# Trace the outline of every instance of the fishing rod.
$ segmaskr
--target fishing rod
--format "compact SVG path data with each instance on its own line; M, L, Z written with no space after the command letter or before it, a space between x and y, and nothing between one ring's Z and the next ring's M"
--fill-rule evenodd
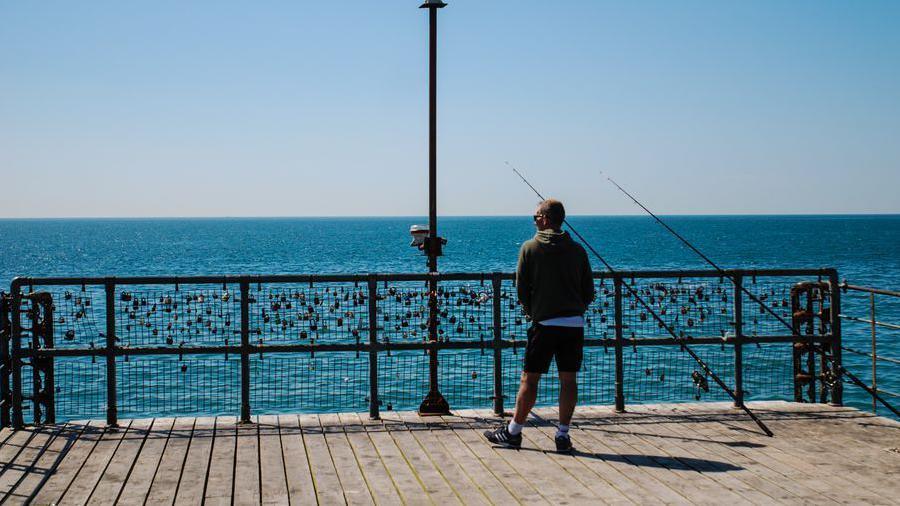
M636 289L627 283L621 283L630 293L678 343L681 349L690 355L707 375L713 379L735 402L760 428L769 438L775 434L743 403L739 403L735 394L686 343L686 339L678 335L653 309L640 295ZM615 274L618 272L612 266L568 221L564 219L563 223L602 263L610 273ZM505 162L513 171L542 201L546 199L518 170L507 162Z
M601 172L608 181L648 214L657 222L710 265L723 276L728 278L762 308L791 330L792 334L796 332L794 327L772 309L759 298L745 287L737 282L734 276L720 267L685 238L677 232L615 181ZM819 347L811 346L812 350L820 355L832 364L840 374L846 376L853 383L868 393L897 416L900 417L900 412L879 395L877 391L867 385L831 357ZM840 288L832 287L832 290Z

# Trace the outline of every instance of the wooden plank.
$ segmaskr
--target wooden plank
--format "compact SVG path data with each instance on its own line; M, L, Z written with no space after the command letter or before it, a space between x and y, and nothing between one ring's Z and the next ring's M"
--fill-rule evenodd
M765 441L755 442L736 434L733 440L713 431L709 432L709 437L704 437L703 424L698 422L687 424L679 423L677 418L670 423L660 424L675 435L679 435L683 438L696 438L697 442L692 445L706 450L746 469L749 473L741 475L741 479L750 486L780 501L791 502L799 502L836 503L834 499L827 496L794 480L785 479L784 475L780 474L737 450L743 447L759 446L763 452L768 445ZM782 438L783 434L776 436Z
M232 504L237 436L237 418L233 416L220 416L215 419L214 437L205 489L204 500L206 504L228 505Z
M381 461L389 474L403 502L410 504L419 504L432 502L419 478L414 469L412 469L393 439L387 432L384 421L375 421L369 424L364 421L366 432L377 452Z
M774 502L781 494L770 496L762 493L740 480L735 474L745 470L728 462L718 460L711 455L702 452L697 445L690 447L677 444L680 438L664 439L667 428L661 423L654 424L653 433L647 434L633 428L635 424L623 423L612 428L627 434L642 442L652 449L659 455L663 455L674 460L701 478L689 481L693 485L702 480L708 487L701 487L701 494L706 493L712 498L719 500L728 500L722 497L730 493L739 496L741 500L754 504L765 504ZM712 493L704 492L709 488L714 488Z
M359 463L355 455L344 431L343 425L337 415L332 413L319 414L319 420L337 472L348 504L374 504L373 498L366 481L361 472Z
M397 504L401 502L399 494L373 443L366 432L366 426L357 413L343 413L338 415L343 426L349 443L355 455L364 478L374 501L378 504Z
M28 466L27 461L29 454L33 460L33 452L29 452L29 448L33 446L40 432L40 428L28 427L13 432L0 446L0 499L7 495L14 485L22 475L21 465ZM37 443L39 444L47 438L41 438Z
M395 422L388 432L406 460L409 466L415 473L431 499L438 503L444 504L451 503L458 504L462 502L445 478L439 471L409 431L408 427L402 421L398 412L394 411L382 413L383 420Z
M69 448L62 460L57 467L55 473L45 482L32 501L36 504L54 504L58 503L80 470L82 466L92 453L96 444L104 434L105 428L105 423L100 421L92 421L86 423L84 430ZM78 425L78 421L71 424Z
M721 444L719 448L721 452L730 452L730 462L752 469L755 474L777 484L804 502L813 501L826 503L835 501L835 499L823 494L818 484L810 483L801 476L774 461L770 461L767 455L767 447L765 443L750 441L741 437L730 437L730 431L723 431L718 422L709 420L703 422L701 418L693 418L690 423L690 430L699 438L707 437L711 440L715 440ZM760 451L755 451L753 446L758 446ZM675 424L679 423L676 418Z
M734 459L734 455L720 449L723 443L714 438L698 438L695 432L690 431L688 427L679 427L686 424L673 423L666 420L658 420L653 423L653 433L648 433L645 427L627 428L633 432L644 431L641 436L645 438L662 438L666 445L672 445L689 456L703 462L693 464L702 472L706 472L726 487L730 486L738 493L757 504L789 502L800 502L803 498L780 485L755 472L756 465L744 465ZM723 462L739 468L719 473L720 466L715 462ZM829 502L826 497L822 502Z
M315 487L318 503L329 504L346 503L340 480L317 415L300 415L299 420Z
M447 450L440 440L447 436L454 436L447 432L447 428L440 418L430 417L422 417L414 412L399 412L400 419L404 422L411 434L437 471L442 475L460 501L465 504L490 504L488 497L481 488L480 482L485 480L472 480L466 473L462 467Z
M124 486L143 445L150 432L154 419L149 419L133 420L127 431L123 436L108 464L88 500L92 504L112 504L116 502Z
M548 448L547 454L550 459L567 473L589 490L601 501L608 504L630 504L634 502L628 497L650 497L650 494L627 476L618 471L596 455L580 449L576 425L572 424L571 431L576 450L573 454L559 454L554 452L556 427L532 419L523 433L525 440L536 446Z
M252 423L238 424L237 431L237 439L235 463L233 500L235 504L259 504L261 500L261 484L259 470L260 459L259 448L259 430L257 417L253 417Z
M504 456L509 450L495 448L485 440L482 433L485 429L492 428L491 424L486 423L471 410L456 410L453 416L443 416L443 420L449 423L454 433L470 452L478 458L482 463L519 503L528 504L550 503L551 501L547 499L533 482L515 466L510 465Z
M889 471L879 466L870 464L872 460L877 460L880 456L877 451L860 451L860 444L846 444L842 449L840 441L846 436L838 433L831 434L830 437L818 437L807 432L810 422L799 420L789 420L783 427L790 427L793 438L781 438L771 443L769 456L810 476L822 476L824 470L829 477L824 483L826 493L830 490L837 494L852 490L855 499L876 502L895 499L890 484L879 478L880 474ZM821 453L827 450L831 454L841 456L839 465L834 459L823 458ZM848 469L855 465L854 462L859 462L857 470L851 479L847 474ZM833 473L827 473L827 468L833 468ZM823 425L819 422L813 425Z
M10 457L5 455L5 451L18 444L12 437L0 445L0 468L4 468L0 474L0 503L9 500L24 500L27 496L23 497L14 493L19 484L31 473L37 472L37 466L39 461L60 432L66 429L64 425L47 425L20 430L16 432L30 433L27 440L18 454Z
M0 447L16 432L9 427L5 427L0 430Z
M750 441L759 444L767 444L764 452L751 448L742 448L741 451L749 456L784 475L787 479L797 482L823 495L839 502L843 502L848 499L867 502L878 502L879 496L847 480L840 474L831 475L824 479L821 470L811 466L807 466L805 462L793 455L800 448L792 447L786 453L778 448L780 439L786 439L786 434L773 438L767 438L759 434L740 419L728 421L723 421L721 417L711 416L709 420L728 430L719 429L725 438L734 439L735 428L739 427L743 428L741 434Z
M173 503L176 496L186 457L190 447L195 419L190 417L180 417L175 419L174 423L154 477L147 498L147 504Z
M305 504L313 504L316 500L316 494L305 446L298 419L296 415L278 415L278 420L287 485L290 503L298 505Z
M498 447L497 451L501 452L508 463L530 479L543 496L552 502L569 501L580 502L589 500L594 496L586 487L576 480L561 467L552 461L548 452L555 452L555 446L536 447L533 440L524 440L522 450L517 451ZM491 410L473 410L474 414L483 418L488 425L495 428L506 421L496 417ZM490 444L485 440L483 444Z
M627 432L613 426L613 430L602 432L602 446L632 465L640 469L666 487L691 502L702 502L705 497L714 497L722 501L731 502L738 504L749 504L747 500L717 486L707 478L693 470L687 469L677 460L667 456L658 454L655 449L638 438L630 437ZM601 433L595 433L591 436L600 441Z
M174 422L174 418L158 418L153 420L151 428L144 441L141 449L133 466L132 470L119 495L118 504L123 505L143 505L148 494L168 440Z
M787 434L788 438L780 438L773 443L778 448L795 453L799 451L811 454L819 454L824 443L830 452L842 455L844 462L850 465L857 462L864 468L869 467L870 473L861 468L860 478L854 481L877 493L887 492L886 483L878 478L878 472L886 473L900 471L900 460L896 459L894 454L882 450L886 448L900 446L900 431L895 427L867 423L870 415L846 417L841 411L829 410L807 412L810 417L781 419L776 419L771 422L772 426ZM820 462L827 465L829 461Z
M129 428L131 421L125 421L117 428L107 427L105 432L95 446L94 450L85 462L68 489L62 497L60 501L70 504L86 504L106 469L111 459Z
M605 463L616 471L616 479L610 478L618 486L625 490L630 490L630 495L635 495L655 501L670 504L684 504L688 502L686 498L667 485L666 480L662 480L657 476L661 469L658 463L646 457L637 454L631 449L612 444L606 437L606 433L596 434L579 431L577 442L579 451L589 454L596 460ZM628 480L622 479L618 476L628 477L633 483L640 485L640 489L633 488Z
M70 425L66 424L63 428L49 444L34 464L20 480L11 492L11 500L27 502L33 498L46 481L50 478L69 450L81 434L85 426L81 424Z
M734 417L728 417L731 421L722 421L721 413L717 414L710 406L675 406L670 409L676 416L698 412L707 414L703 417L692 415L691 426L702 433L734 441L746 441L758 446L735 446L730 448L746 456L754 463L778 474L782 485L800 493L804 490L810 491L807 495L822 497L832 501L843 502L849 497L854 497L858 501L863 501L870 496L852 488L845 491L836 491L817 474L803 472L773 457L776 452L771 445L776 438L768 438L759 434L755 426L751 430L744 426L740 433L742 437L737 438L735 429L741 425ZM777 438L783 438L783 434Z
M456 434L458 418L453 416L442 417L440 419L440 429L432 429L434 433L431 438L431 444L439 443L447 453L447 457L458 466L470 482L474 483L491 504L505 504L519 502L515 497L468 447Z
M0 446L0 475L5 474L8 468L10 468L19 455L25 450L31 440L36 436L37 432L32 427L28 427L12 432L8 438Z
M196 419L175 500L176 505L195 505L203 503L205 489L215 433L216 418L212 417L201 417Z
M263 504L288 504L290 499L286 478L286 472L278 420L277 415L260 415L259 420L259 451L261 482L262 483L261 498Z

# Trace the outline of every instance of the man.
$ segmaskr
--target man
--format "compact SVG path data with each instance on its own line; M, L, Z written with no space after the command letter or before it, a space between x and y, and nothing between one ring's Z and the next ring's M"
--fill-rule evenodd
M573 240L568 233L560 230L565 218L564 206L559 200L549 199L539 204L533 217L538 230L534 238L523 243L519 254L516 281L519 300L531 320L524 360L524 367L517 398L514 418L508 424L483 434L492 443L517 448L521 446L523 425L536 400L538 384L542 374L548 373L551 361L555 358L560 380L559 408L560 418L555 440L557 452L571 452L573 448L568 432L577 399L576 375L582 365L584 332L584 313L595 296L590 263L584 248Z

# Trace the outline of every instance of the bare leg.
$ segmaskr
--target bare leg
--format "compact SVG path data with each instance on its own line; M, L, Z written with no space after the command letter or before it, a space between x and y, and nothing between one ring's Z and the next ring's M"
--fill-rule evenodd
M559 404L559 418L560 424L569 425L571 421L577 401L577 386L576 373L572 372L559 372L560 383Z
M523 372L521 377L520 386L517 397L514 421L519 424L524 424L528 416L536 401L538 384L542 373L533 373Z

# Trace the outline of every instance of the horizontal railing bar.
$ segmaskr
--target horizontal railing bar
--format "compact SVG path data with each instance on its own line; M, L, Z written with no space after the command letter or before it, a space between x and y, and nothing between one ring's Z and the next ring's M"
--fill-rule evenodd
M369 279L368 274L305 274L259 275L146 276L128 277L18 277L12 280L12 289L28 286L99 285L112 281L117 285L192 284L237 284L244 280L253 283L308 283L347 282L362 283ZM434 274L424 273L373 273L377 281L425 281L436 278L440 281L487 281L495 274L506 280L514 279L514 274L506 272L494 273L451 272ZM712 270L651 270L649 271L618 271L614 274L597 270L593 275L596 279L636 278L724 277L720 271ZM767 277L792 276L826 276L834 269L821 269L786 269L730 270L724 271L726 275L735 275Z
M812 276L826 276L834 270L829 268L813 269L730 269L721 271L715 270L651 270L629 271L618 270L615 274L604 271L595 271L592 276L597 279L611 279L618 277L623 279L636 278L675 278L684 277L691 278L695 277L718 278L739 275L752 278L753 276L762 277Z
M843 319L850 321L868 324L870 325L874 322L868 319L860 318L842 314L838 315ZM874 324L879 326L893 330L900 330L900 325L892 324L891 323L875 321Z
M900 297L900 292L896 291L875 288L862 286L850 285L846 283L841 284L840 288L847 290L862 291L862 292L871 293L895 297Z
M456 349L491 349L495 347L494 340L482 342L474 341L415 342L368 345L368 343L352 344L331 343L327 344L298 344L250 345L250 353L280 353L367 352L372 351L381 352L392 351L437 349L441 350ZM116 356L162 355L177 355L240 354L241 347L233 344L228 346L170 347L116 348L111 351ZM35 352L30 349L20 349L13 358L50 357L73 357L106 356L108 352L105 348L86 349L82 348L43 348ZM667 338L644 338L640 339L623 339L623 347L658 346L677 346L683 343L681 339ZM771 343L808 342L808 336L759 336L742 338L744 344L767 344ZM710 345L733 344L737 340L732 337L726 338L702 337L687 340L687 344L696 345ZM615 339L611 338L584 339L585 347L615 347ZM499 340L499 348L525 347L525 340ZM813 336L816 343L829 343L833 339L827 335Z
M876 391L880 394L884 394L892 397L899 398L900 398L900 393L896 393L891 391L880 389Z
M900 364L900 360L892 357L887 357L880 355L876 355L874 358L877 360L896 364ZM872 358L872 354L871 353L847 347L842 347L843 350L856 354Z

